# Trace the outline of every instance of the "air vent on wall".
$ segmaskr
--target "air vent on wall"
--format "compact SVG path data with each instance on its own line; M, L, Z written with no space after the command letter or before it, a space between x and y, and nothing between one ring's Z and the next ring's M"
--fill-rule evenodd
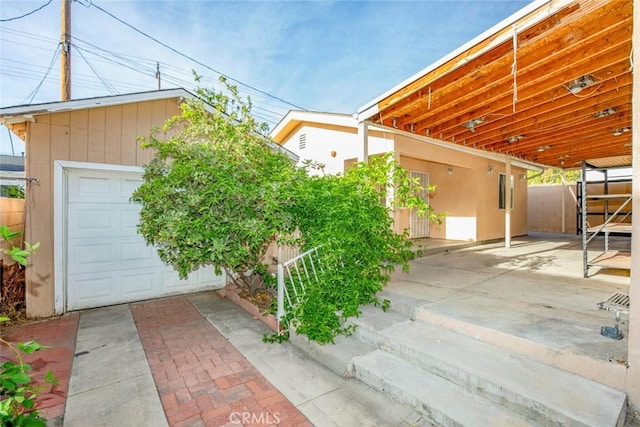
M300 134L299 139L299 149L301 150L306 148L306 134Z

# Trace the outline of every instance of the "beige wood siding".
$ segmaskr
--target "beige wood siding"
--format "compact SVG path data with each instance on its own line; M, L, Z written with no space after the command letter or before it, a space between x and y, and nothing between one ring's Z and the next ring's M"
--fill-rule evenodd
M41 248L32 256L30 266L27 270L27 310L29 316L51 316L54 312L54 249L53 204L53 164L55 160L101 163L135 166L142 166L151 159L151 151L140 148L137 136L148 136L153 126L162 126L165 120L179 112L177 99L152 101L39 115L35 115L35 122L28 123L26 138L26 175L40 180L27 188L27 220L26 239L30 242L41 242Z

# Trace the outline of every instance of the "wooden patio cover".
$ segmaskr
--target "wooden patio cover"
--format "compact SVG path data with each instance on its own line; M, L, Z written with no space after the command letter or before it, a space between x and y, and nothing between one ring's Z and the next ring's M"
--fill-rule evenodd
M525 160L559 168L577 168L583 160L617 157L616 163L630 164L631 157L632 95L632 0L539 0L494 28L360 109L358 113L359 120L380 124L454 143L510 155Z

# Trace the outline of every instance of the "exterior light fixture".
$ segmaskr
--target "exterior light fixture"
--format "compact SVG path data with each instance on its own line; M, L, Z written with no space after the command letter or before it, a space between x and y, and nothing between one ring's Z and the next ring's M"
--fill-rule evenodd
M453 173L453 169L452 167L448 167L447 170L448 175L452 175Z
M617 112L618 111L614 108L608 108L603 110L602 110L595 113L592 115L596 118L600 118L608 116L613 114Z
M511 136L505 139L506 142L510 144L513 143L517 142L523 138L525 136L521 135L513 135L515 136Z
M487 171L487 172L490 176L493 172L493 168L494 169L492 165L489 165Z
M539 146L537 149L538 152L542 152L546 150L551 148L551 146L547 145L542 145L544 146Z
M464 123L463 126L471 131L472 133L475 132L475 127L480 124L484 122L485 121L481 118L476 118Z
M591 75L587 74L578 78L574 80L565 87L569 92L573 94L577 94L581 92L585 88L596 83L596 79Z
M630 132L630 128L626 127L623 128L621 128L613 130L612 133L613 136L619 136L626 132Z

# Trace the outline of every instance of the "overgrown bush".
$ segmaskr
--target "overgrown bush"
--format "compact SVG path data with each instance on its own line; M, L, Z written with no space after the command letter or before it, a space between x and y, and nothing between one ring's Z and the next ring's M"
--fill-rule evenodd
M305 174L296 168L287 156L272 146L263 134L264 128L250 116L250 104L243 104L234 88L227 94L201 89L198 94L205 100L190 100L182 104L182 113L165 123L163 138L153 136L143 139L143 147L155 150L153 160L145 167L144 182L133 194L132 200L142 205L138 230L149 244L157 245L159 257L175 269L182 277L204 265L212 265L218 274L223 270L242 289L251 296L264 285L269 276L265 262L266 251L278 234L294 227L289 207L292 203L290 186ZM167 132L174 132L173 136L167 138Z
M280 235L287 236L297 229L302 233L297 242L304 250L322 245L321 258L324 269L319 281L308 285L305 294L288 314L287 320L295 321L297 331L320 343L331 342L336 334L348 333L351 329L342 326L345 319L359 314L358 306L373 302L388 307L388 301L379 301L376 295L388 281L392 270L399 264L406 269L414 256L406 232L398 234L393 231L392 210L399 205L417 209L419 213L438 219L418 195L423 190L391 156L373 157L369 164L358 164L343 175L309 176L304 168L299 168L264 135L265 127L257 123L250 114L251 105L242 101L233 86L225 94L208 90L198 92L204 101L192 100L183 103L181 114L165 123L163 139L157 133L143 140L143 146L154 150L153 160L145 167L144 182L133 194L132 200L142 205L138 230L149 243L155 245L162 260L173 267L182 277L202 266L213 265L218 273L223 271L251 296L270 282L265 257L268 246ZM391 206L380 201L391 198ZM281 340L285 335L270 338Z
M390 279L390 274L398 264L405 270L409 269L408 261L415 257L411 242L407 241L407 231L400 234L393 232L393 207L404 206L416 209L438 222L439 218L424 201L416 196L420 189L418 183L409 177L409 173L388 155L370 158L369 163L359 163L342 175L311 176L300 183L295 194L294 217L302 236L301 242L303 251L321 246L318 261L322 267L318 278L305 283L305 294L287 315L284 326L293 321L297 333L307 335L310 339L323 343L332 342L336 335L350 332L351 328L343 325L346 319L360 314L359 307L371 303L387 308L390 301L380 301L377 294ZM394 196L389 207L382 203L389 195L387 190L392 188Z

